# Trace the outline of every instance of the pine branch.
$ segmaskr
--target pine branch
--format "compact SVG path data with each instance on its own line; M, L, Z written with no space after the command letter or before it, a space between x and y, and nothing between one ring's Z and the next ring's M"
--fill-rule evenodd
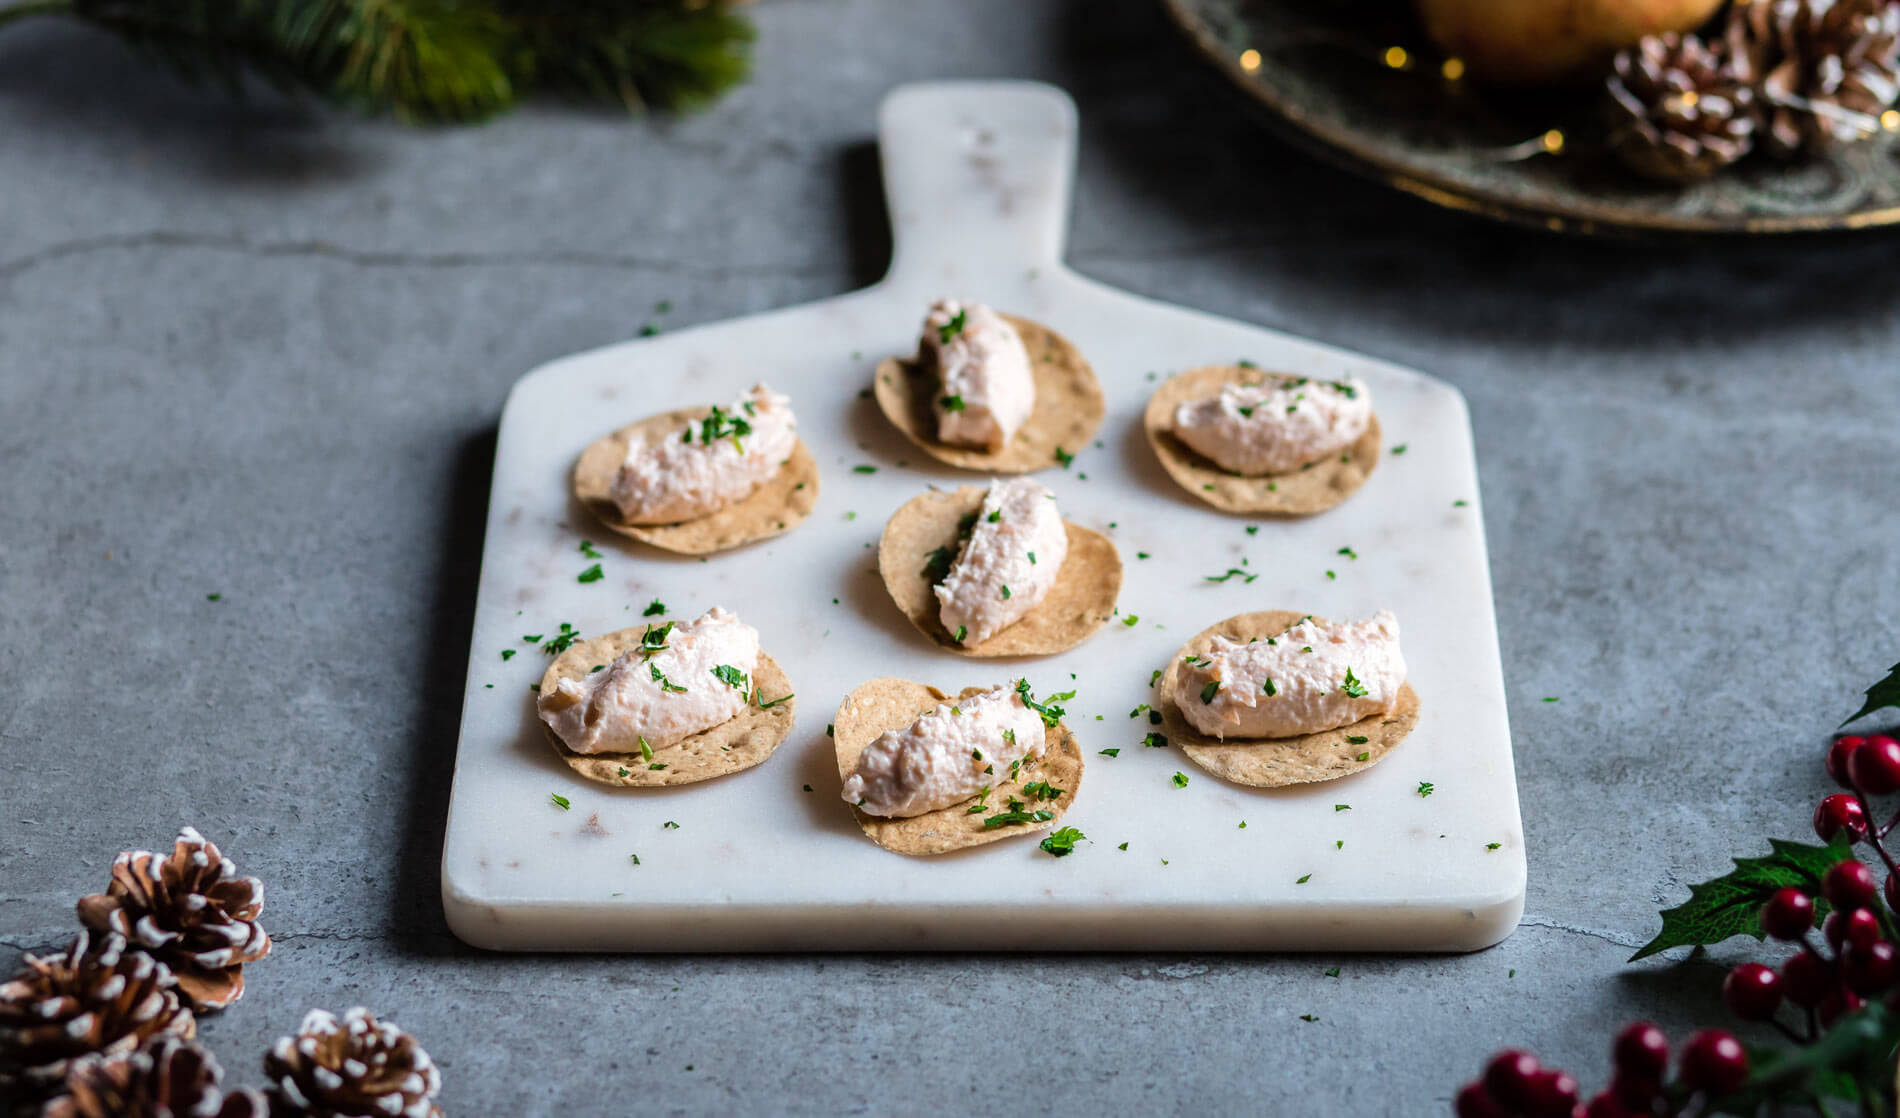
M24 0L0 9L0 27L32 15L64 13L118 36L137 52L187 78L240 95L248 75L285 92L303 93L371 115L388 113L405 122L473 122L506 110L527 94L541 91L628 106L693 107L711 99L747 77L752 26L720 0Z

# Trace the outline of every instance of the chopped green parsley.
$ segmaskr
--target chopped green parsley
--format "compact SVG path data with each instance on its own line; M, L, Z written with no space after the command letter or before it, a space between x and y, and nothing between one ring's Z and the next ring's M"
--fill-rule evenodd
M1177 788L1184 788L1188 786L1189 782L1189 777L1182 772L1176 771L1172 778L1173 786Z
M646 617L663 616L667 611L667 607L658 599L653 599L645 609L642 616Z
M1098 752L1111 758L1119 756L1119 748L1104 748Z
M1165 748L1168 744L1168 739L1162 734L1158 732L1149 732L1144 736L1143 743L1144 746L1154 748Z
M1252 583L1259 575L1237 568L1229 568L1225 573L1213 576L1204 576L1206 581L1223 583L1237 577L1241 578L1244 583Z
M571 809L571 803L568 798L557 793L551 794L551 801L552 805L557 807L564 811Z
M1085 835L1075 827L1065 826L1045 837L1039 844L1040 848L1055 857L1063 857L1071 854L1077 841L1086 839Z
M749 688L749 681L746 674L733 666L721 664L711 670L711 674L730 687L745 690Z
M1339 690L1350 697L1359 698L1367 696L1369 692L1358 679L1357 680L1349 666Z
M1200 701L1204 704L1209 704L1221 688L1221 680L1210 680L1202 689L1200 693Z
M939 405L947 412L964 412L967 408L961 395L949 394L939 398Z
M1427 781L1420 781L1416 790L1417 794L1421 797L1428 797L1434 792L1435 788L1433 782Z
M662 693L685 693L687 688L673 683L658 667L656 663L650 666L651 679L661 684Z
M957 313L946 322L937 327L938 335L940 344L948 344L952 338L961 334L965 327L967 319L967 312L960 308Z
M604 573L601 564L595 563L579 574L576 579L578 583L585 584L596 582L604 579Z

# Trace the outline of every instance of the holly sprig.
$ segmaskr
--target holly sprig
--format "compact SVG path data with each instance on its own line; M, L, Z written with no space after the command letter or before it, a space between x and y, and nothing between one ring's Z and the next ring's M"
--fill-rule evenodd
M1825 771L1844 790L1826 797L1816 807L1812 824L1823 845L1771 839L1769 856L1735 857L1733 871L1691 886L1688 901L1661 912L1662 929L1630 958L1634 962L1680 946L1701 949L1742 935L1785 943L1794 949L1776 967L1750 960L1728 971L1722 985L1723 1003L1737 1018L1773 1029L1785 1043L1748 1047L1724 1028L1703 1029L1682 1043L1672 1072L1669 1039L1653 1024L1637 1021L1618 1035L1612 1047L1615 1073L1608 1087L1584 1104L1576 1079L1518 1050L1501 1051L1455 1099L1459 1118L1501 1118L1548 1114L1603 1118L1684 1118L1725 1115L1749 1118L1799 1105L1821 1115L1890 1116L1900 1112L1900 1085L1895 1076L1900 1037L1900 867L1886 845L1900 812L1878 824L1873 798L1900 794L1900 739L1884 734L1835 736L1827 749ZM1843 726L1887 707L1900 707L1900 664L1867 691L1865 703ZM1874 874L1885 869L1884 887Z
M1851 854L1851 847L1841 839L1824 846L1770 839L1771 855L1763 858L1734 858L1736 868L1728 874L1690 887L1691 899L1683 904L1660 912L1663 925L1658 935L1629 958L1633 962L1676 947L1713 945L1742 934L1761 940L1768 938L1761 919L1762 906L1780 889L1791 887L1818 894L1825 872ZM1827 915L1828 904L1824 897L1816 901L1817 919Z
M753 29L731 0L21 0L0 6L0 27L33 16L64 16L115 35L139 54L193 81L241 94L249 77L286 93L301 93L369 115L389 115L406 122L468 122L486 119L540 93L639 108L687 109L711 100L747 77Z

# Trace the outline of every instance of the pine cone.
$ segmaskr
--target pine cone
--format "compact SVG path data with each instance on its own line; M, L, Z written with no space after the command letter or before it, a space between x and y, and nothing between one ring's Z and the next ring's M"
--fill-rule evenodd
M226 1094L221 1087L222 1072L212 1053L193 1042L167 1036L154 1039L138 1051L110 1056L94 1054L72 1061L64 1086L68 1093L47 1103L40 1118L267 1118L268 1105L261 1094L251 1089Z
M1637 45L1618 53L1608 80L1611 143L1627 166L1648 178L1679 183L1704 178L1748 153L1754 138L1753 92L1718 43L1712 46L1695 35L1669 33L1644 37Z
M237 876L234 865L192 827L184 827L169 858L147 851L126 851L114 860L108 892L82 898L78 904L79 919L91 929L114 932L166 962L176 975L180 992L199 1010L224 1008L242 996L243 988L242 964L263 958L270 951L270 938L255 921L263 904L261 883L257 879Z
M413 1036L357 1007L346 1012L341 1021L324 1010L313 1010L305 1017L296 1036L279 1039L264 1061L278 1118L441 1118L442 1112L434 1100L441 1087L439 1071Z
M1784 158L1835 144L1866 140L1880 131L1879 115L1900 100L1900 4L1890 0L1738 0L1731 10L1725 35L1740 72L1756 86L1764 123L1764 144L1771 152Z
M130 949L122 936L81 933L65 953L43 958L27 955L20 973L0 987L0 1098L42 1099L58 1092L73 1060L91 1053L121 1054L133 1051L149 1038L168 1035L189 1038L195 1034L195 1019L175 993L175 979L167 967L145 953Z

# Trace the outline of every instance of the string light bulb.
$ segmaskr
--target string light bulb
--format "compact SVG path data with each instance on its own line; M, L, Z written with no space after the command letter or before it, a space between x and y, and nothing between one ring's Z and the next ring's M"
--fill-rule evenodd
M1465 65L1461 58L1452 57L1445 59L1440 68L1442 76L1448 81L1458 81L1465 75Z
M1249 48L1241 53L1238 60L1242 69L1250 73L1258 70L1261 64L1261 56L1258 50Z

